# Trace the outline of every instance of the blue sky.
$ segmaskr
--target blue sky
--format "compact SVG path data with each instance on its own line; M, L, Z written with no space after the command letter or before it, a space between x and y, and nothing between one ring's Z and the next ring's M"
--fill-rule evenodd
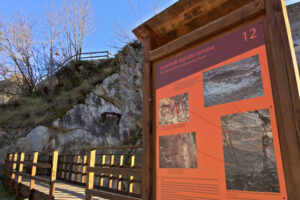
M94 18L94 22L96 30L88 36L84 49L85 52L90 51L98 51L109 50L115 53L117 49L112 46L119 46L120 44L116 36L116 33L124 34L132 32L131 30L146 20L155 15L155 13L159 12L176 2L178 0L90 0L91 2L92 11ZM0 3L0 19L3 17L8 18L17 11L21 11L23 14L33 16L37 23L38 24L42 24L45 19L45 8L50 5L54 1L58 4L60 0L1 0ZM286 0L287 4L299 2L300 0ZM131 7L130 2L131 2L133 9Z

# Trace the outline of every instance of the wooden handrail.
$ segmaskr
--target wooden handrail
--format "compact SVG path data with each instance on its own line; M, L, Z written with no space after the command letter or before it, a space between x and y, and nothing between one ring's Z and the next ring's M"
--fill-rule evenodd
M114 146L106 147L96 148L92 148L92 150L98 150L96 151L101 150L120 150L129 149L127 150L136 149L141 149L142 147L142 145L134 145L130 146Z
M143 148L139 145L135 145L133 146L124 146L114 147L116 146L108 147L96 148L90 149L89 154L89 159L87 169L86 195L86 200L91 200L95 196L112 199L139 199L139 198L130 196L140 195L138 194L140 193L134 192L134 184L141 183L140 179L136 179L136 177L141 177L142 173L142 168L136 168L135 162L136 156L131 150ZM105 187L113 191L115 190L123 193L127 195L122 195L111 192L105 192L100 189L94 188L94 180L97 173L99 177L99 184L101 188ZM108 154L104 153L99 154L95 151L104 151L104 150L108 151L113 150L130 150L118 155L119 163L115 161L117 157L112 153ZM122 191L122 182L124 181L128 183L128 189L126 189L126 192ZM124 160L128 156L130 164L129 167L125 167ZM100 163L96 164L96 157L101 155ZM104 186L104 178L109 181L105 183L109 186ZM116 181L117 185L113 186L113 181ZM130 178L123 178L124 176Z
M19 197L22 193L22 178L26 178L30 180L29 189L29 199L32 198L35 192L35 187L36 181L44 184L49 185L49 194L45 194L51 199L55 199L55 186L57 178L65 179L68 181L86 184L86 199L92 199L93 196L105 197L107 195L111 195L115 198L122 199L139 199L140 193L134 190L134 184L142 184L140 179L135 177L141 177L142 169L135 166L136 150L142 148L141 144L132 146L105 147L90 149L89 155L58 155L58 151L53 151L51 155L47 152L48 159L44 160L49 163L39 163L41 152L32 152L8 153L6 159L6 168L5 183L8 183L7 180L11 180L11 194L16 187L16 197ZM37 169L41 169L50 169L50 177L48 178L37 176ZM24 165L31 168L31 173L29 174L23 172ZM95 185L94 179L99 179L99 184ZM105 192L101 190L105 188L109 190ZM30 153L31 161L27 160ZM100 156L100 161L95 159ZM127 187L122 184L127 182ZM52 159L51 164L50 163L49 157Z
M128 176L137 176L141 175L142 171L142 169L125 168L112 168L96 167L88 167L87 170L88 172L99 173L107 173L119 175L120 174Z
M7 186L9 177L11 181L11 185L10 192L12 194L14 186L15 180L16 178L16 200L20 195L20 191L23 177L30 179L29 192L29 199L32 199L35 186L35 181L37 181L49 185L49 195L50 199L54 199L55 188L56 178L58 159L58 150L54 150L51 155L47 151L47 156L51 156L52 160L52 164L44 163L38 163L38 157L40 152L29 152L11 153L7 154L6 164L7 170L6 178L5 182ZM50 175L50 179L39 177L36 176L37 168L49 169L51 170ZM24 165L31 166L31 174L24 173L23 170ZM33 154L33 158L32 161L25 161L25 155L29 154ZM41 154L46 154L42 151Z

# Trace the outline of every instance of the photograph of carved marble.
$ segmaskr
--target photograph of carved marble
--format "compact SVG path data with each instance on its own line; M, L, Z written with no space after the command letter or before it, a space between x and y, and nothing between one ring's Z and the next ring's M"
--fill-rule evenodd
M179 95L164 99L163 99L159 101L159 124L160 126L164 125L180 123L181 122L185 122L189 121L189 108L188 93L184 93Z
M162 168L197 168L197 160L196 139L196 135L194 131L193 133L177 134L178 135L160 136L159 139L159 167Z
M205 107L227 103L262 96L264 95L263 90L260 65L258 55L250 57L224 66L204 72L203 75L204 95Z
M273 192L280 193L275 155L274 150L272 130L271 125L269 112L268 108L263 110L259 110L229 115L220 117L223 131L223 139L224 161L229 165L225 165L226 183L227 190L255 191L258 192Z

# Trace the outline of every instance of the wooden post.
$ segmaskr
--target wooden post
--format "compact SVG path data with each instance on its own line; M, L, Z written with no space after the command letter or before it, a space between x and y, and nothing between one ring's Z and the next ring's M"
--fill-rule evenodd
M69 157L71 157L71 160L69 168L69 180L72 181L73 168L74 160L74 156L73 155Z
M113 174L110 174L109 177L109 188L112 188L113 184ZM115 166L114 165L114 159L115 159L114 155L111 155L110 166L111 167Z
M119 175L118 178L118 190L122 190L122 175ZM121 155L120 158L120 167L121 169L124 165L124 155Z
M9 184L9 180L11 167L12 163L11 165L12 159L13 157L11 153L9 153L8 155L7 153L6 168L5 177L5 181L4 185L5 189L7 189Z
M93 189L94 187L94 172L92 172L88 169L90 168L94 168L95 166L95 160L96 154L96 150L90 150L88 158L88 167L87 174L86 189ZM92 195L88 194L86 194L86 200L92 200Z
M105 173L101 173L100 176L100 186L103 186L104 184L104 176L103 178L104 174ZM106 160L106 155L102 155L102 166L105 166Z
M50 187L49 194L51 199L54 199L55 197L55 191L56 177L57 173L58 157L58 152L56 149L54 152L53 150L52 159L52 163L50 177Z
M132 193L133 193L133 184L134 178L135 177L131 176L130 177L129 192ZM135 155L132 155L131 158L131 168L134 168L135 166Z
M295 111L299 105L299 95L298 90L299 82L298 71L296 63L289 25L284 1L278 0L271 1L265 1L266 7L266 19L264 22L264 26L266 38L266 45L270 70L270 75L273 92L276 117L278 129L278 133L281 151L286 186L288 199L300 200L300 191L298 187L300 184L300 152L299 129L297 113Z
M69 160L68 162L68 157L66 154L64 157L64 178L65 180L67 176L68 164Z
M87 162L87 157L88 156L84 155L83 160L82 170L81 183L85 183L86 172Z
M14 187L14 181L16 176L15 171L16 173L17 163L18 157L18 153L14 153L12 168L11 181L10 195L12 195Z
M75 179L74 181L77 182L78 180L79 168L81 160L81 158L79 154L76 159L76 163L75 176L74 180Z
M57 177L60 178L62 178L63 162L65 162L63 160L63 156L61 156L63 155L59 156L59 160L58 171Z
M22 179L22 175L20 174L18 174L17 183L16 195L15 199L18 200L20 192L20 190ZM23 151L21 154L20 152L20 157L19 161L20 161L18 173L19 171L20 173L23 172L23 163L22 163L24 160L25 154Z
M33 193L35 184L35 180L34 179L30 179L30 187L29 200L33 199ZM38 152L34 152L33 156L33 160L32 163L35 164L37 164L38 160ZM34 164L32 167L31 174L31 176L35 176L36 174L36 170L37 168Z
M145 36L144 40L143 75L143 132L142 136L143 150L143 154L142 161L143 165L142 170L142 200L150 200L152 197L152 195L155 196L152 191L152 184L151 180L152 180L153 173L151 169L152 165L153 157L152 148L153 150L153 136L151 118L152 120L152 108L151 104L152 102L151 87L152 83L151 66L150 57L151 43L150 32Z

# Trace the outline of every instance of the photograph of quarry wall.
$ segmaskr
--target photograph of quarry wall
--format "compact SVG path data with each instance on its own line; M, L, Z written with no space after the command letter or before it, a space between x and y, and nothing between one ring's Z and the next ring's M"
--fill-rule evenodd
M160 100L159 103L159 125L161 126L170 124L174 124L182 122L186 122L189 121L189 108L188 93L184 93L179 95L164 99Z
M226 188L229 190L254 191L259 192L272 192L279 193L280 191L277 170L273 141L273 137L269 112L268 108L263 110L259 110L248 112L234 114L220 117L223 131L223 139L224 161L230 165L225 165L226 183Z
M177 134L178 135L160 136L159 139L159 167L162 168L197 168L197 160L196 139L196 135L194 131L193 133Z
M264 96L262 83L261 72L258 55L250 57L224 66L204 72L203 75L204 95L205 107L227 103L242 100L249 99L255 97Z

